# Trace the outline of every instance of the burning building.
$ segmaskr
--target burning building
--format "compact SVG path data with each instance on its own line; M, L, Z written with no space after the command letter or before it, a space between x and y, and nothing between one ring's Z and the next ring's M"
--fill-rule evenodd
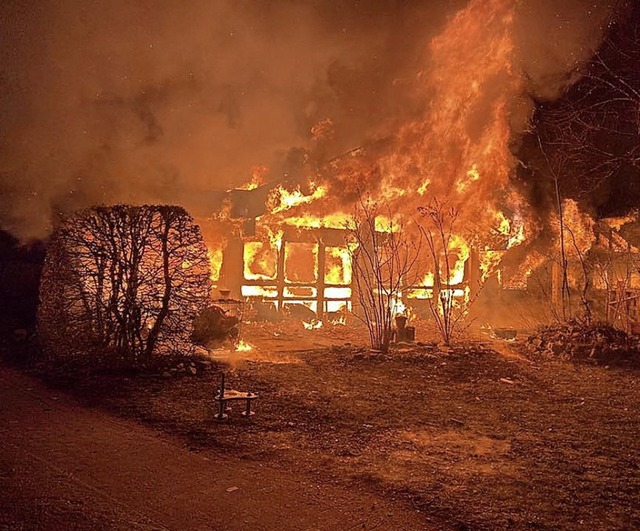
M184 10L176 4L151 13L148 6L82 11L90 21L102 17L112 24L96 23L94 38L78 47L84 30L57 33L44 50L57 60L39 64L23 61L26 79L41 79L63 98L52 98L44 105L30 94L16 93L41 111L7 149L11 200L2 215L3 224L24 237L44 234L50 216L92 204L180 204L199 219L208 246L213 282L237 299L248 298L265 309L297 311L305 320L333 318L351 310L357 297L348 234L356 204L364 198L383 207L378 229L383 232L393 226L408 226L407 240L420 240L421 209L435 201L456 211L456 226L438 252L451 265L446 272L418 260L402 286L400 302L420 310L439 290L460 301L474 300L481 287L489 315L514 296L538 283L552 285L550 299L562 299L570 283L549 262L565 267L574 246L568 234L554 225L555 205L568 199L531 184L542 175L523 154L523 138L531 130L535 104L556 99L578 80L611 21L614 7L596 2L586 11L581 2L473 0L448 3L374 2L368 11L359 3L282 3L266 8L226 2ZM105 57L115 65L71 84L68 77L83 59L91 66ZM75 9L47 7L46 13L61 26L77 18ZM127 23L132 20L149 21L148 34ZM578 237L576 257L587 252ZM578 218L595 213L581 205ZM252 178L241 182L252 168Z
M463 303L479 298L479 315L488 322L514 320L513 303L530 308L525 318L531 322L547 318L597 312L599 317L605 317L609 303L593 301L612 297L611 290L596 282L593 261L598 253L598 231L591 212L556 191L555 208L539 207L521 176L526 166L516 158L514 147L529 126L534 108L530 96L533 89L521 69L522 51L517 46L518 5L501 0L471 1L453 16L423 52L428 69L419 72L415 98L423 100L418 113L396 124L394 132L327 160L317 156L326 151L337 125L328 117L311 128L314 145L304 153L297 171L283 179L264 182L264 171L252 183L231 192L225 210L216 218L229 224L213 247L214 281L235 295L266 303L278 311L294 308L309 321L352 309L356 297L348 234L355 206L364 198L387 209L389 215L380 218L378 227L413 226L405 236L416 241L420 235L421 210L434 201L455 211L456 228L448 232L434 261L448 264L445 271L418 259L399 290L399 303L417 310L442 290Z
M515 61L514 8L511 2L493 1L489 10L484 2L472 2L452 18L442 32L431 41L428 49L430 69L419 74L426 103L420 115L400 125L393 134L325 162L308 156L297 175L286 182L247 185L245 190L233 190L225 210L218 220L228 218L230 224L212 252L217 283L237 297L251 297L272 303L279 310L302 304L316 320L351 308L354 293L346 232L352 220L354 205L364 197L388 210L390 219L380 219L380 226L407 225L419 216L419 209L435 198L458 212L458 232L449 235L442 253L451 256L451 271L444 283L455 297L468 298L486 277L498 270L504 254L537 235L537 220L522 195L509 183L516 164L510 145L513 133L526 121L527 101ZM434 277L444 273L426 270L414 273L419 277L405 283L404 299L417 301L433 297ZM328 118L313 129L318 146L330 135L334 124ZM418 238L418 228L408 238Z

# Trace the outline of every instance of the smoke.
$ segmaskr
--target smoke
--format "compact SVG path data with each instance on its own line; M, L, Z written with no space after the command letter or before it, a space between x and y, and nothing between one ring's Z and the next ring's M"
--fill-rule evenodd
M434 2L391 0L328 2L322 0L257 2L242 0L139 2L119 0L88 2L79 0L30 2L26 0L4 0L0 5L0 16L4 22L0 57L0 226L24 239L45 236L58 213L99 203L179 203L198 216L219 209L224 191L249 180L253 166L268 165L273 180L289 171L292 149L316 150L315 158L329 158L374 138L382 138L427 106L420 76L429 70L428 45L455 13L466 5L465 1ZM523 0L518 4L515 28L518 58L527 89L535 97L554 98L574 79L574 73L596 49L613 9L609 2ZM532 108L524 94L512 111L513 130L523 131ZM325 119L332 125L323 143L313 142L312 127Z
M519 5L517 22L518 48L524 71L529 81L529 89L534 97L541 99L555 99L570 85L579 78L580 70L598 48L610 21L615 13L615 2L586 2L579 0L570 0L559 2L552 0L536 0L532 2L523 2Z

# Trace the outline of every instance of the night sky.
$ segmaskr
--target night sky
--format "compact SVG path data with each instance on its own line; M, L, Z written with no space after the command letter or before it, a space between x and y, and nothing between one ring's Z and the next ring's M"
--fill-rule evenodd
M609 27L605 38L590 63L580 69L582 77L565 91L560 98L549 101L540 101L533 120L534 130L544 142L552 167L560 170L561 192L578 200L584 209L596 217L621 216L640 208L640 4L636 3L622 10ZM543 163L538 181L550 180ZM529 141L537 146L531 135ZM540 155L533 153L530 160Z

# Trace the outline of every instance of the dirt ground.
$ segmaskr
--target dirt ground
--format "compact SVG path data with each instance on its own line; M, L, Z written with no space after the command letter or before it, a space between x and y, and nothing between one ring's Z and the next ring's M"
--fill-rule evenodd
M49 383L71 388L88 405L102 407L181 438L195 451L218 451L252 462L261 462L280 469L318 477L336 485L379 493L400 506L421 510L441 529L640 529L640 373L636 369L595 366L537 357L527 352L524 342L508 342L481 336L450 349L440 348L433 342L396 346L387 356L367 350L364 335L341 325L309 332L296 323L245 325L244 337L254 348L249 352L214 351L212 371L182 377L101 375L81 382L58 373L48 376ZM225 422L213 420L213 398L220 370L226 373L228 387L259 393L255 416L250 420L243 418L238 405Z
M179 531L313 531L341 529L399 529L410 531L433 529L420 511L399 507L376 493L331 485L306 477L297 471L288 472L266 465L258 460L249 460L213 451L192 452L177 438L154 430L144 425L95 408L84 407L65 392L50 388L28 375L24 375L0 362L0 521L0 530L20 531Z

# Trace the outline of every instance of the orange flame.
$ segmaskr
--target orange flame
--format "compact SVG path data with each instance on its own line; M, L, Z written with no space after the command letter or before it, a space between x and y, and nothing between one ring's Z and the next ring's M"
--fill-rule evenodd
M283 227L314 229L343 229L352 226L352 202L366 189L372 200L388 206L393 218L376 218L376 231L398 230L401 220L411 218L430 196L443 199L459 211L458 225L462 234L454 234L446 250L450 265L449 278L439 270L445 288L439 294L462 301L468 299L469 291L465 270L473 245L479 256L482 281L498 270L507 250L522 244L536 232L530 210L523 199L509 184L516 163L510 151L513 111L521 102L524 85L515 63L514 16L517 2L510 0L471 0L447 24L441 33L431 40L426 50L428 67L417 78L426 103L423 115L402 125L375 154L367 154L367 147L353 151L323 168L313 182L291 189L281 186L273 189L267 202L269 211L260 218L260 223L269 229L244 246L245 279L258 281L275 280L281 273L285 282L293 284L326 283L325 293L315 293L331 300L332 308L339 308L351 282L352 271L347 250L338 246L326 248L324 271L318 271L318 245L299 243L283 245ZM434 271L420 271L421 284L407 291L405 299L434 297ZM243 286L243 296L278 297L275 281L273 286ZM311 132L316 141L330 138L335 124L328 119L315 124ZM284 251L284 271L278 272L278 254ZM263 177L267 170L255 171Z
M244 341L245 340L240 340L236 346L235 349L236 352L247 352L253 350L253 347L249 344Z

